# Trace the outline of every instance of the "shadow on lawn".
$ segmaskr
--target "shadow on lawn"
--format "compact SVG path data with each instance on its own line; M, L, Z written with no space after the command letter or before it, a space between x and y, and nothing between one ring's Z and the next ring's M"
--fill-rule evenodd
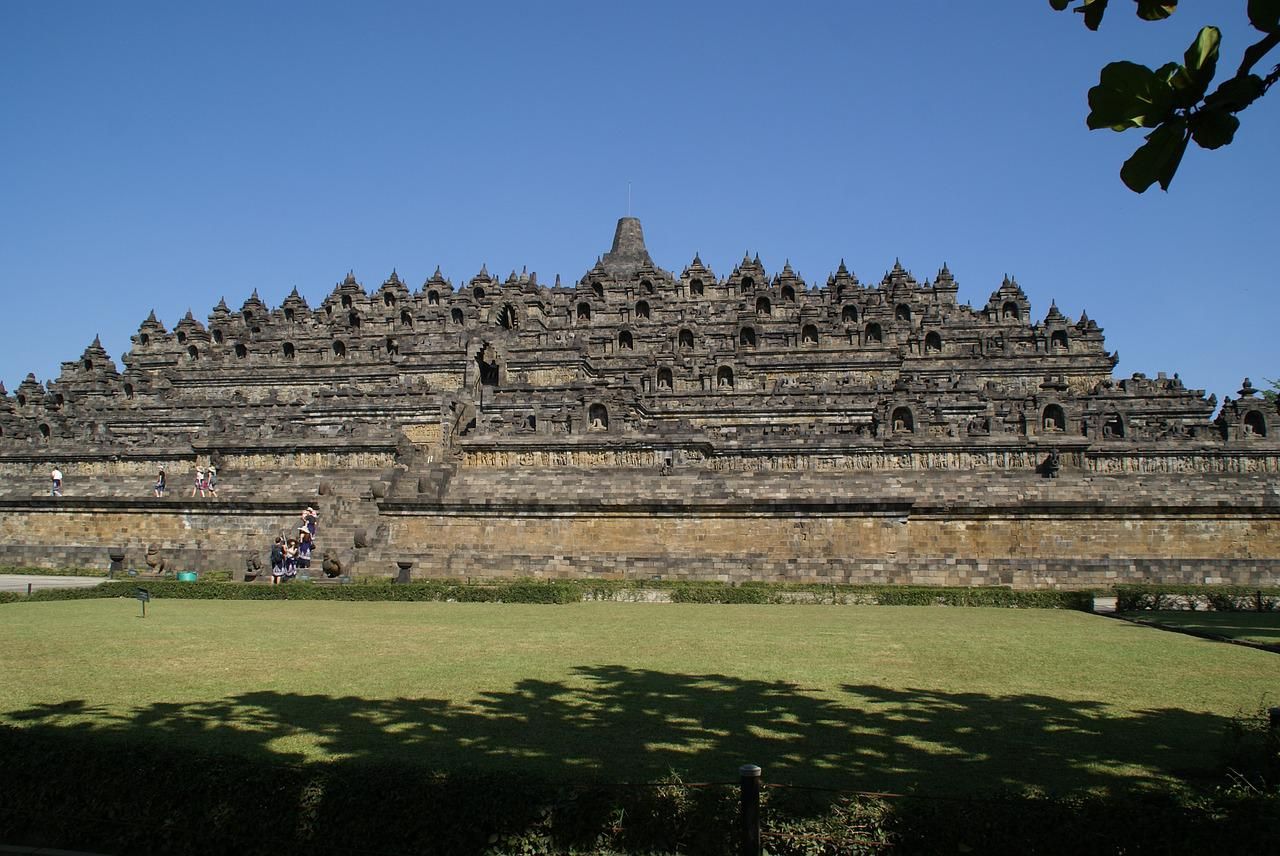
M1118 719L1101 702L1071 702L1040 695L999 696L863 686L842 686L843 697L826 698L789 683L746 680L718 675L684 675L611 666L578 667L574 684L526 679L508 692L487 693L465 706L427 699L370 699L258 691L215 701L140 706L122 715L73 701L12 712L6 718L26 724L147 741L159 739L254 757L306 761L308 752L290 740L310 740L324 755L358 760L418 763L440 770L515 770L558 778L635 782L658 779L674 770L688 781L733 779L741 762L762 765L767 781L929 793L1034 787L1060 792L1089 788L1103 792L1139 788L1147 781L1131 767L1145 767L1167 777L1188 766L1206 767L1215 761L1227 720L1218 716L1175 709L1150 710Z

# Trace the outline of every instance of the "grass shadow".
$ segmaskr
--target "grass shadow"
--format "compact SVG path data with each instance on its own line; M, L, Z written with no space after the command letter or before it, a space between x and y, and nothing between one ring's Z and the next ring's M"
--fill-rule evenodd
M1227 718L1177 709L1147 710L1120 716L1102 702L1072 702L1033 693L1003 696L846 684L837 695L820 695L788 682L748 680L715 674L684 674L611 666L582 666L569 681L524 680L507 691L486 693L465 706L432 699L382 699L256 691L211 701L144 704L120 713L73 700L10 712L4 717L17 724L138 741L156 740L261 759L302 763L318 756L349 761L412 763L432 770L524 773L558 780L638 782L655 780L673 772L690 781L731 779L742 762L762 765L767 781L869 790L943 794L999 790L1109 793L1167 786L1171 778L1212 771Z

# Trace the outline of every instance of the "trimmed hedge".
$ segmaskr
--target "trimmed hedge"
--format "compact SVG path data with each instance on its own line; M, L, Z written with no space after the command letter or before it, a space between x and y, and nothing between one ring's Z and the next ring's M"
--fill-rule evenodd
M22 595L16 592L0 591L0 603L15 602L22 599Z
M518 580L496 584L471 584L453 581L420 581L404 584L389 583L336 585L295 582L275 586L203 581L190 583L167 580L140 579L109 581L90 588L36 590L27 600L36 601L132 597L136 588L145 587L153 598L243 600L426 601L487 602L556 604L612 599L628 592L667 591L672 603L777 604L783 603L976 606L1092 610L1091 592L1042 590L1018 591L1006 588L961 588L894 586L819 586L753 583L738 586L716 583L613 581L591 580Z
M144 588L156 599L263 600L400 601L442 601L530 603L567 603L582 600L579 587L569 583L515 582L507 585L485 586L431 582L388 585L319 585L302 581L278 585L251 585L227 582L180 582L172 580L141 579L126 581L109 581L90 588L37 590L24 600L47 601L123 597L133 597L137 588Z
M1135 584L1115 586L1118 612L1173 610L1185 609L1190 610L1270 612L1280 608L1280 588L1219 585L1176 585Z
M351 762L293 765L266 758L197 752L159 740L140 741L49 727L0 727L0 775L7 787L0 805L0 840L112 853L279 854L419 853L440 854L696 853L723 856L736 853L737 791L735 786L688 787L677 780L637 786L553 782L528 777L434 772L416 766ZM1123 796L894 799L768 787L762 801L766 847L771 854L1078 853L1174 854L1178 853L1259 854L1280 837L1280 799L1245 789L1219 790L1198 798L1158 792Z

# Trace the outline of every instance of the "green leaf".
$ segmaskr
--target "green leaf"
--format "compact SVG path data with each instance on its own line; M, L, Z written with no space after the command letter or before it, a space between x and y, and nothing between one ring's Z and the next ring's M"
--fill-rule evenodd
M1249 0L1247 8L1248 17L1252 26L1256 29L1268 34L1280 30L1280 0Z
M1177 8L1177 0L1135 0L1138 6L1137 14L1141 19L1150 21L1162 20L1172 15Z
M1179 107L1190 107L1198 103L1205 93L1216 71L1220 40L1220 31L1215 27L1204 27L1199 32L1196 38L1184 54L1184 64L1166 79L1175 91L1175 104ZM1165 65L1161 71L1169 68Z
M1071 0L1049 0L1051 8L1052 8L1056 11L1062 11L1066 9L1070 1Z
M1237 117L1223 110L1201 110L1192 119L1190 123L1192 138L1201 148L1216 149L1231 143L1240 123Z
M1162 124L1146 137L1146 141L1124 164L1120 172L1123 183L1136 193L1143 193L1154 183L1158 181L1162 189L1167 190L1184 154L1189 140L1186 121L1178 116Z
M1205 26L1199 32L1196 38L1184 54L1184 65L1193 74L1202 74L1206 72L1211 76L1215 68L1218 57L1221 34L1217 27Z
M1091 111L1086 121L1090 129L1110 128L1118 132L1133 127L1156 127L1168 117L1173 107L1173 90L1169 83L1146 66L1125 61L1110 63L1101 70L1099 84L1089 90L1088 100Z
M1205 108L1223 110L1233 113L1243 110L1264 94L1266 88L1262 78L1251 74L1243 77L1234 77L1225 81L1211 94L1205 100Z
M1097 31L1107 7L1108 0L1084 0L1081 6L1076 7L1075 11L1084 15L1084 22L1087 28L1093 31Z

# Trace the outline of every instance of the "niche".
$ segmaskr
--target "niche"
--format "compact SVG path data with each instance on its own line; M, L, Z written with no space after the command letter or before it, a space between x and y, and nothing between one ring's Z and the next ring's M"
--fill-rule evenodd
M413 324L412 314L407 310L403 310L400 314L400 326L407 328L412 328Z
M650 295L655 293L655 289L652 281L648 279L641 280L641 287L644 293Z
M1056 404L1050 404L1043 409L1042 420L1043 429L1045 432L1058 433L1066 432L1066 417L1062 407Z
M700 297L704 295L704 286L702 280L699 278L695 278L690 281L689 286L690 294L696 297Z
M941 352L942 348L942 341L940 335L936 332L929 332L925 338L925 352L936 354Z
M591 289L596 298L603 300L605 295L603 284L599 282L592 282Z
M440 304L440 295L438 291L434 290L428 292L427 298L428 302L428 305L437 306Z
M332 352L335 358L342 359L346 357L346 346L341 340L335 340L332 345Z
M133 399L135 396L134 388L132 384L126 383L124 386L124 394L127 399Z
M741 281L741 289L744 294L748 293L754 290L754 279L749 276L744 276Z
M358 313L353 311L348 314L348 322L350 327L358 330L361 325L360 317Z
M633 350L633 339L632 334L628 331L624 330L619 333L618 340L619 349L628 351Z
M755 307L756 315L759 317L766 317L771 315L771 304L767 297L761 296L756 300Z
M287 360L291 360L295 358L295 346L289 342L282 343L282 357Z
M608 429L609 423L607 408L603 404L597 403L593 403L590 407L588 413L588 419L590 430L597 431L603 431Z
M1250 410L1245 415L1243 421L1243 430L1244 436L1248 437L1265 438L1267 434L1266 422L1262 413L1256 410Z
M83 369L86 371L93 371L93 363L91 359L87 358L83 360Z
M845 323L856 323L858 320L858 315L856 307L853 305L846 305L842 308L841 317L841 321Z
M865 333L865 342L869 344L872 343L882 343L882 329L878 323L872 323L867 325Z
M187 348L187 355L189 361L193 361L197 360L199 355L197 347L194 345L192 345Z
M1020 312L1018 304L1012 301L1008 301L1003 304L1001 311L1001 316L1002 320L1020 321Z
M1050 346L1052 350L1068 350L1068 340L1066 331L1058 330L1051 333Z
M589 303L583 302L578 304L576 312L576 318L578 322L588 322L591 318L591 307Z
M234 352L237 359L245 359L247 356L247 349L245 345L241 343L237 343L234 348Z
M485 299L486 294L485 290L481 287L478 286L473 289L473 295L474 299L478 300Z
M892 429L894 434L907 433L914 433L914 421L912 411L907 407L898 407L893 410L891 419Z
M396 299L394 294L390 292L384 292L383 297L384 305L388 307L394 307L396 303Z
M518 326L518 315L515 307L510 304L505 304L500 310L498 314L498 323L501 328L508 330L515 330Z
M450 313L451 321L454 325L462 325L464 318L462 310L459 308L453 308Z
M723 389L727 388L730 389L734 387L734 380L733 369L728 366L720 366L717 371L717 387Z
M796 301L796 297L794 289L790 286L784 286L781 291L781 297L784 302L793 303Z
M678 341L680 349L692 349L694 346L694 336L692 331L688 329L680 329L678 336Z
M898 304L895 308L895 320L910 323L912 316L911 307L907 304Z
M1125 430L1123 421L1118 414L1113 413L1107 416L1103 424L1103 437L1106 439L1122 439L1125 435Z
M341 307L345 309L351 309L353 305L352 299L350 295L345 294L341 296Z
M815 325L808 324L803 326L801 337L801 344L808 346L817 346L819 343L819 338L818 331Z
M755 348L757 343L756 334L753 328L749 327L744 327L740 332L740 346L747 348Z
M657 376L657 389L669 391L673 388L673 378L672 371L668 368L659 368Z
M224 340L224 334L222 330L215 328L212 332L212 337L215 344L223 344Z
M635 309L637 319L646 319L646 320L651 318L651 311L649 303L643 300L642 300L637 303Z

